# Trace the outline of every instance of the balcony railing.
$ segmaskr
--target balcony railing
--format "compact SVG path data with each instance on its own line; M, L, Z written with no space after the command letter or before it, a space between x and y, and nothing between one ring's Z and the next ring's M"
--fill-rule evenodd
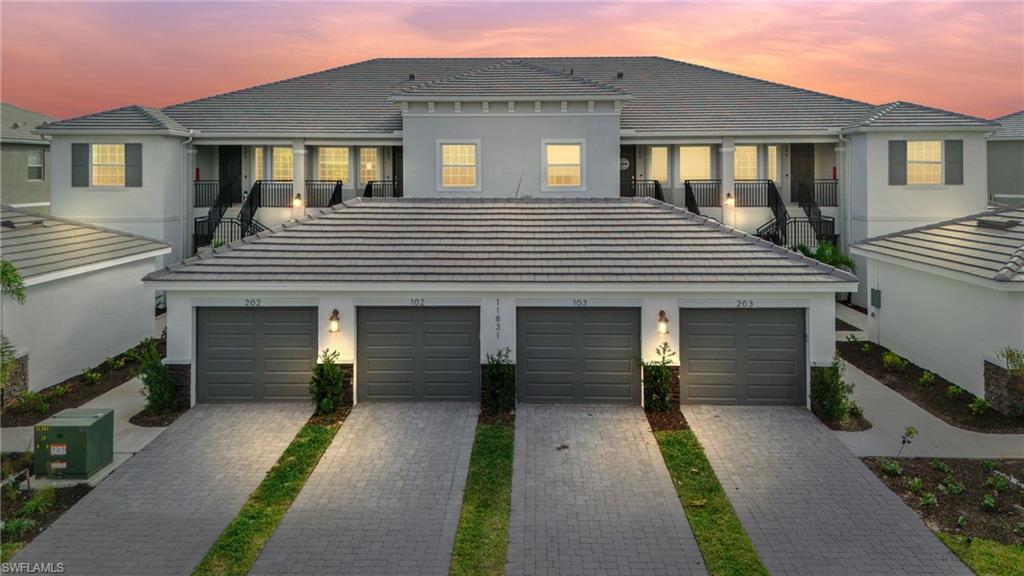
M258 190L260 195L258 202L263 207L292 207L294 198L293 183L291 180L259 180L250 191L250 196L254 190Z
M834 219L822 219L818 221L813 221L807 218L788 218L783 221L771 220L757 230L756 235L761 238L790 249L795 248L798 244L813 248L824 242L838 245L838 236L835 232Z
M838 181L833 179L817 179L813 181L816 201L819 206L828 207L838 207Z
M684 180L684 186L687 196L692 196L698 207L717 207L721 206L721 181L717 179L709 180Z
M735 196L735 207L769 207L770 196L769 194L772 181L765 179L759 179L757 180L736 180L734 184Z
M342 195L343 185L342 181L320 180L307 180L305 183L306 207L329 207L339 203L343 200Z
M652 198L663 202L665 201L661 184L659 180L633 180L629 186L622 190L622 196L629 197Z
M217 200L220 189L220 180L194 180L194 198L193 207L211 207Z
M398 198L403 196L401 182L398 180L374 180L367 182L365 187L363 197L370 198Z

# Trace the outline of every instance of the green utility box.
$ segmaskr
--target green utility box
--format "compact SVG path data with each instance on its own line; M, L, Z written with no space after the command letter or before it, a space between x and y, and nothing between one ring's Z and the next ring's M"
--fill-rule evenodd
M36 425L34 429L34 474L39 477L78 479L86 479L113 462L113 409L65 409Z

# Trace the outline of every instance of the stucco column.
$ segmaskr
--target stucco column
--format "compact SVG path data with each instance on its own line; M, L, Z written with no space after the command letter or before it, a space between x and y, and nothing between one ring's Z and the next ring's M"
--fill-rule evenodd
M850 209L848 195L848 183L849 171L847 168L847 145L843 142L839 142L834 149L835 153L835 164L837 171L837 194L839 207L838 212L839 220L837 228L837 234L839 234L839 246L842 251L848 252L850 231L849 217Z
M735 179L734 172L735 166L734 161L735 143L733 138L723 138L720 150L721 154L719 166L719 178L721 182L721 192L722 222L727 226L735 226L735 208L728 206L725 199L731 195L735 200Z
M292 218L299 218L305 215L305 208L307 199L305 198L306 162L306 149L303 141L298 141L293 144L292 152L293 154L293 185L292 196L300 195L302 202L293 202Z
M194 184L197 159L197 148L193 145L186 145L185 150L184 173L183 181L184 187L182 196L185 200L182 210L182 229L181 252L179 256L183 258L192 253L192 234L193 220L192 215L194 203L195 186Z

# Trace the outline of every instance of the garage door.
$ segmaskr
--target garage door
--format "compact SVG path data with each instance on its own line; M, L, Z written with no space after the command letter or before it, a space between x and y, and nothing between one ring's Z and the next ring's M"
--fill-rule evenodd
M479 308L413 307L375 308L359 307L357 314L357 387L359 400L476 400L480 398L481 367L479 341Z
M681 400L686 403L743 404L805 404L806 366L804 309L684 309L680 311L681 327Z
M196 389L198 402L262 401L308 399L308 384L317 353L317 335L316 308L197 308L197 372Z
M639 311L635 309L605 308L518 308L517 313L517 391L519 400L525 402L640 402L640 371L636 360L639 355Z

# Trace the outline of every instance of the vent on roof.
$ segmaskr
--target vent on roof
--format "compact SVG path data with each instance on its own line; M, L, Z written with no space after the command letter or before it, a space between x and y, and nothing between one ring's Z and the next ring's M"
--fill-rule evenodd
M624 78L624 71L617 71L616 76L616 78L621 80L622 79Z
M408 75L408 79L410 80L414 80L416 79L416 75L414 72L410 72Z
M990 216L977 219L977 227L1006 230L1021 224L1020 220L1002 217L998 217Z

